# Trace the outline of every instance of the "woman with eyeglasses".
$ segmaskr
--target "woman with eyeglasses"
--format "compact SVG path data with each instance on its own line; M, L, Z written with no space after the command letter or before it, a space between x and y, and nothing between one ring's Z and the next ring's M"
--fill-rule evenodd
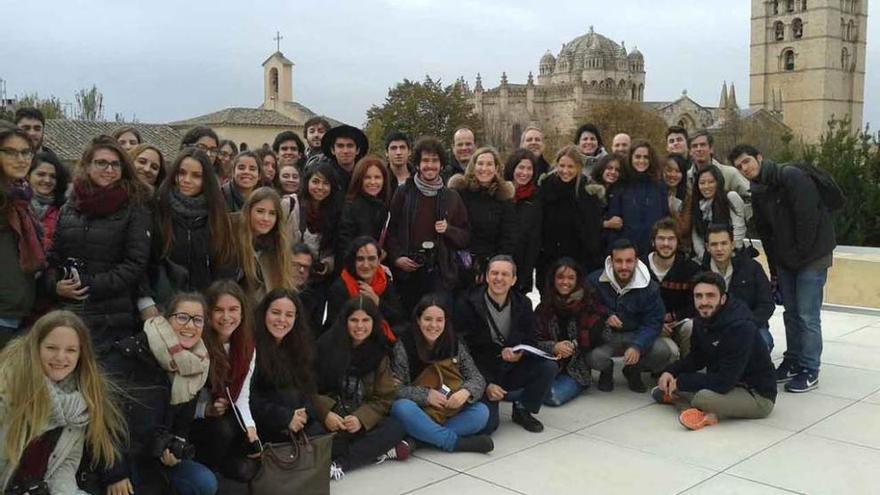
M149 197L148 187L137 177L128 154L109 136L99 136L85 151L74 172L73 188L69 200L62 208L56 227L46 280L62 308L70 310L82 317L89 327L100 361L114 342L131 335L138 327L135 302L140 290L139 285L146 271L150 257L151 215L146 205Z
M378 244L372 237L360 236L350 243L349 250L344 259L340 275L329 288L327 306L327 317L324 325L325 329L336 323L337 316L347 301L360 297L365 297L377 306L383 318L381 328L384 338L393 344L397 341L397 336L407 325L406 316L399 296L392 279L390 269L381 264Z
M194 459L196 452L194 444L189 440L190 429L195 417L198 396L208 379L210 367L209 353L203 339L203 333L208 317L208 306L203 295L196 293L179 293L170 302L164 315L148 319L143 326L143 331L114 343L114 350L118 355L122 366L115 376L118 383L127 392L123 399L123 411L129 424L129 439L124 462L128 469L118 468L113 471L130 472L129 482L134 493L170 493L172 489L180 495L214 495L217 490L217 480L212 471Z
M15 127L0 127L0 274L0 349L15 334L34 307L37 292L36 275L45 265L46 255L40 239L40 227L31 207L31 188L25 180L33 157L27 134Z
M222 176L222 170L220 170L221 161L218 158L220 151L220 140L218 136L211 128L203 126L197 126L187 131L181 141L180 148L181 150L187 147L196 147L207 154L218 175Z
M234 157L232 167L232 175L231 180L222 186L222 190L228 212L232 213L240 211L251 194L256 189L260 187L261 173L259 156L255 152L249 151L243 151Z
M159 149L154 146L147 144L140 144L129 150L133 163L137 177L152 189L158 188L166 176L166 163L163 155Z
M220 145L218 153L217 162L218 178L223 186L231 177L232 165L232 159L237 155L239 151L238 147L234 141L226 139L220 141Z

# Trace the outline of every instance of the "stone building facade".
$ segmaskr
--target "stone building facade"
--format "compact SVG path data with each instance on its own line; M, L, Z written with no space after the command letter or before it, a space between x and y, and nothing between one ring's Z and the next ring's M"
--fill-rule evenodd
M855 126L861 126L863 113L866 44L865 33L867 25L868 0L751 0L750 104L752 110L762 109L780 113L788 126L808 142L818 141L829 119L850 116Z

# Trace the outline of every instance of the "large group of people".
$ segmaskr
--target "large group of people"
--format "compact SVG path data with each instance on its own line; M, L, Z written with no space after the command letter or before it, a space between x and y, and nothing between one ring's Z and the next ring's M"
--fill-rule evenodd
M130 126L92 140L71 169L43 144L45 121L38 110L22 108L11 123L0 123L0 484L3 493L212 494L218 491L218 476L245 482L257 475L263 444L289 440L291 433L333 434L330 479L369 464L406 459L418 445L454 452L491 452L502 400L512 403L511 421L530 432L542 432L541 408L562 406L592 387L611 393L617 356L630 391L650 394L658 403L678 405L680 423L693 431L727 418L763 418L772 412L780 381L789 392L806 392L817 387L822 345L819 308L835 242L833 225L818 189L801 167L772 164L754 146L737 146L722 165L713 154L712 134L670 127L663 158L651 143L618 133L607 151L597 124L578 127L570 144L546 159L542 129L528 126L517 149L505 157L491 146L479 146L471 129L456 130L450 152L439 139L426 135L414 141L401 129L389 134L378 154L360 129L315 118L305 122L302 137L292 130L279 133L273 143L251 151L203 126L188 130L175 157L166 157ZM774 369L768 320L775 309L774 290L782 293L787 342L784 360ZM759 265L745 227L751 217L764 245L771 276ZM528 295L535 287L541 298L535 309Z

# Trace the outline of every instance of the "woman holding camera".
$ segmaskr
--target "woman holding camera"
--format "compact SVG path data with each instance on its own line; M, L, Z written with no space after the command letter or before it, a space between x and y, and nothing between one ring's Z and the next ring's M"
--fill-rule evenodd
M244 291L233 281L224 280L216 282L209 287L206 294L210 314L207 320L210 329L202 335L211 360L208 385L201 393L196 409L197 420L193 425L193 438L197 447L198 459L231 479L247 482L255 475L257 463L247 458L257 458L262 450L250 405L250 391L256 360L253 332L253 314Z
M382 316L381 329L384 336L391 343L396 342L396 335L404 330L406 319L400 298L396 290L389 269L380 263L380 248L375 240L365 235L357 238L351 243L340 275L331 286L328 293L327 318L324 327L328 328L336 323L336 318L346 301L359 297L365 297L377 306Z
M413 312L415 321L412 330L401 336L393 350L393 371L400 384L391 411L392 416L403 424L408 435L449 452L454 451L488 453L494 449L494 443L488 435L476 434L484 429L489 418L488 406L479 400L483 394L486 384L464 343L459 341L452 328L449 312L435 295L429 293L418 302Z
M107 385L97 366L87 327L80 318L68 311L53 311L41 317L27 333L11 342L0 354L0 492L8 494L83 494L77 486L76 472L85 446L93 453L94 460L101 465L108 465L118 461L119 455L114 447L124 434L125 426L122 416L110 398Z
M181 495L200 495L217 493L217 479L208 468L193 460L196 447L188 440L190 427L195 417L198 394L208 379L210 360L202 335L208 312L204 297L196 293L179 293L169 303L164 315L148 319L144 324L142 332L116 343L116 349L125 361L121 382L128 393L124 407L130 430L130 445L128 455L130 478L135 493L167 493L169 486Z
M405 460L409 454L409 445L403 441L405 433L403 427L397 420L388 417L395 392L395 385L388 356L388 345L381 328L382 317L376 305L366 296L358 296L343 305L333 327L322 335L317 344L319 360L317 370L318 394L315 405L318 418L329 432L336 432L333 443L331 476L338 480L346 472L364 465L389 459Z

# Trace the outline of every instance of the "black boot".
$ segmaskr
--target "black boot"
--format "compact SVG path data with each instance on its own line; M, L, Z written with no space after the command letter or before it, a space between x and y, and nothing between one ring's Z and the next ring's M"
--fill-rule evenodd
M610 392L614 390L613 372L613 368L606 371L601 371L597 387L601 391L606 392Z
M513 422L520 425L527 431L536 433L544 430L544 425L526 409L515 405L513 408L512 417Z
M459 437L454 447L454 451L459 452L465 452L486 453L491 452L494 448L494 443L491 437L487 435L471 435L473 436Z
M627 380L629 389L634 392L641 393L645 393L647 389L643 382L640 369L635 366L624 366L623 373Z

